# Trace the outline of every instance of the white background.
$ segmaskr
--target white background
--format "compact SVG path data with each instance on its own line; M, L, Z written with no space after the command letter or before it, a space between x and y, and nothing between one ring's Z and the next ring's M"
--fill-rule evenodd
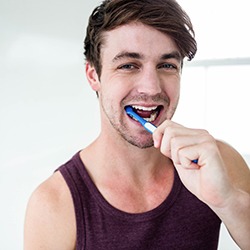
M92 141L99 133L99 120L98 101L94 92L90 90L84 74L83 43L87 19L93 7L101 1L70 1L0 0L0 138L0 192L1 202L0 225L0 249L13 250L22 249L23 239L23 224L26 205L31 192L59 166L69 159L72 155ZM179 108L174 119L185 125L195 127L203 127L207 129L218 138L224 139L237 148L247 160L250 153L249 140L249 129L250 125L248 117L250 104L248 91L249 81L249 65L241 67L217 67L206 70L202 68L186 67L183 72L182 96ZM199 48L197 59L206 58L250 57L249 45L250 39L247 33L250 19L248 13L249 8L248 1L215 1L181 0L180 2L190 15L195 27ZM231 250L238 249L223 228L220 249Z

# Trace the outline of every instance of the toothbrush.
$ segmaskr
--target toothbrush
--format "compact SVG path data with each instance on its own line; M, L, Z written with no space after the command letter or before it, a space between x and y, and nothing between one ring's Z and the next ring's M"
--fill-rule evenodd
M155 131L156 127L156 126L149 122L144 119L136 113L134 112L132 107L130 106L126 106L125 109L126 113L138 121L146 130L152 134ZM194 160L191 161L196 164L198 163L198 159L196 159Z
M126 113L138 121L146 130L152 134L155 131L156 127L157 126L155 126L151 123L147 121L141 117L136 113L134 112L132 107L131 106L127 106L125 109Z

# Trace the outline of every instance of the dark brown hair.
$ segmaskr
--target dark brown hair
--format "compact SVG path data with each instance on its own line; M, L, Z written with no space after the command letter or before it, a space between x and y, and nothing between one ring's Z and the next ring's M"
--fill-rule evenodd
M84 44L84 54L86 59L96 70L99 77L100 77L102 68L100 54L101 47L103 43L103 32L113 30L119 26L133 22L140 22L146 25L148 25L170 36L175 42L183 58L187 57L190 61L196 55L197 47L194 37L194 30L190 19L186 13L175 0L104 0L101 5L95 8L90 17Z

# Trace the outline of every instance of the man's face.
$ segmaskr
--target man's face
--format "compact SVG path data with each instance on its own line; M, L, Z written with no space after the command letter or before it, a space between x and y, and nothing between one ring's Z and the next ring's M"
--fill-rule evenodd
M101 105L102 125L107 127L110 131L110 125L128 142L141 148L149 147L153 145L152 136L136 121L127 115L124 109L127 105L131 105L137 113L146 118L156 126L160 124L166 119L171 119L178 103L180 86L181 57L176 45L171 38L160 32L148 26L132 23L104 33L104 43L101 49L102 71L100 78L98 91Z

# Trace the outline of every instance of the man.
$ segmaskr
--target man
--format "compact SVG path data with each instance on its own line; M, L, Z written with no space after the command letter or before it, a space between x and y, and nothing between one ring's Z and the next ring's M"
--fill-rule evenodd
M187 15L174 0L106 0L94 10L90 18L85 41L86 74L91 87L97 93L100 105L101 131L95 141L75 155L71 160L62 166L47 180L39 186L32 196L28 205L25 226L25 249L106 249L217 249L220 222L224 222L236 243L243 249L250 249L250 175L248 167L240 155L230 146L213 138L207 131L200 129L189 129L170 121L177 106L179 97L181 72L184 58L192 59L197 51L192 25ZM152 136L135 120L125 113L126 106L132 106L134 111L157 127Z

